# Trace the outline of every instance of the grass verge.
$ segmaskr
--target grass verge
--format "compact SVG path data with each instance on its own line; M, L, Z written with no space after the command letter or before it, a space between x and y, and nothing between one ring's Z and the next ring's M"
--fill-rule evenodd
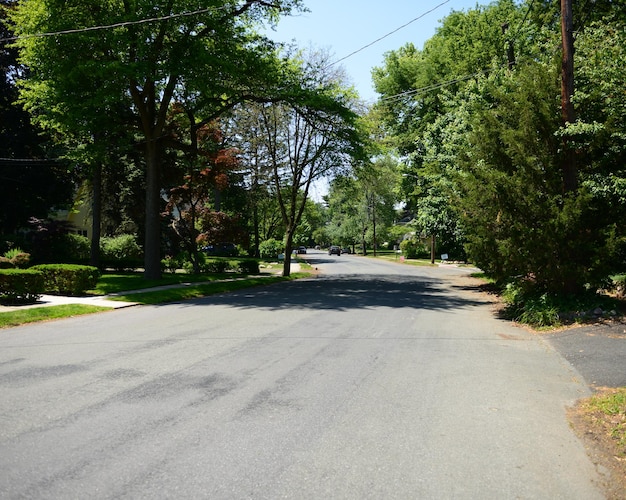
M603 388L589 398L579 401L575 408L571 409L569 413L570 421L574 429L584 442L593 461L609 470L610 476L607 481L607 499L626 499L626 388Z
M92 295L120 294L109 299L144 304L158 304L196 298L279 282L308 277L311 273L305 271L292 273L290 277L284 277L277 275L247 277L230 273L207 275L173 274L164 276L159 280L146 280L141 273L106 274L101 277L95 289L88 291ZM57 319L109 310L112 308L80 304L66 304L55 306L37 307L0 313L0 328L6 328L34 322ZM178 287L123 294L126 291L132 291L171 285L182 285ZM311 267L306 264L304 268Z
M162 278L158 280L148 280L144 278L142 273L132 272L126 273L103 274L99 279L96 287L87 293L94 295L103 295L131 290L138 290L160 286L174 285L188 283L214 281L218 281L228 279L232 279L233 273L228 273L197 275L181 273L173 274L163 274Z
M66 304L62 305L45 307L39 307L16 311L4 312L0 313L0 328L6 328L20 325L30 323L63 318L111 310L113 308L79 304Z
M365 257L373 258L410 265L417 266L437 266L437 264L431 264L430 259L407 259L395 253L383 253L377 252L376 256L373 255L373 253L368 253Z
M154 291L138 292L134 293L117 295L111 299L120 301L135 302L141 304L158 304L203 297L219 293L223 293L237 290L289 280L295 277L270 276L272 277L258 277L237 279L233 279L225 281L216 281L209 283L204 283L190 284L183 287Z

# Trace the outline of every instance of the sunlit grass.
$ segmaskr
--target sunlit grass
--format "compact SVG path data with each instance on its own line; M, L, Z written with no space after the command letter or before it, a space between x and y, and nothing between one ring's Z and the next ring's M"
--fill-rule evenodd
M144 278L142 273L132 272L134 273L104 274L99 278L97 286L93 290L89 290L88 293L96 295L103 295L131 290L138 290L160 286L176 284L215 281L231 278L234 276L232 273L210 274L197 275L181 273L171 274L163 274L161 279L155 280L149 280Z
M299 276L293 276L289 278L278 276L269 276L267 277L258 277L238 279L222 281L215 281L211 283L193 284L193 283L183 287L171 288L163 290L117 295L110 299L143 304L156 304L172 302L202 297L219 293L223 293L287 280L296 278Z
M113 308L79 304L64 304L64 305L41 307L37 307L0 313L0 328L4 328L16 326L23 324L82 315L110 310Z
M583 408L588 415L592 415L596 424L602 427L607 434L611 436L616 445L619 456L626 457L626 388L620 388L603 391L591 397L584 403Z
M290 277L275 275L254 276L250 277L233 273L195 275L185 274L164 274L160 280L146 280L141 273L104 274L100 279L95 289L88 291L91 295L120 294L108 297L108 299L143 304L156 304L180 301L290 280L308 277L310 273L306 271L311 266L301 262L301 272L292 273ZM104 311L112 308L80 304L65 304L61 305L19 309L0 313L0 329L30 323ZM181 285L183 286L157 290L146 290L155 287L167 286L168 285ZM123 293L136 290L145 290L135 293Z

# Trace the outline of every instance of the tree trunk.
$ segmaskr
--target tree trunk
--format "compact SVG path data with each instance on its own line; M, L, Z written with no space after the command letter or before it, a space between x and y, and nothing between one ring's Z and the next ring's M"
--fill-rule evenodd
M435 262L435 257L436 241L436 237L434 233L431 236L431 247L430 251L431 257L431 264L434 264Z
M575 120L575 112L572 97L574 93L574 60L573 23L572 0L561 0L561 21L562 43L562 65L561 88L561 101L562 119L564 126L568 123L573 124ZM563 190L565 194L575 191L577 187L577 171L575 153L574 149L570 146L568 137L564 136L563 141L563 145L564 149L562 162L563 182Z
M146 198L145 229L144 268L144 278L155 280L161 278L160 249L160 199L159 164L160 158L158 152L158 146L154 140L148 140L146 146L145 161L146 159Z
M363 254L364 256L367 255L366 244L365 234L366 235L367 228L364 228L362 232L362 244Z
M373 234L373 255L376 256L377 254L377 246L376 225L376 209L374 201L372 204L372 212Z
M290 227L286 232L285 237L285 252L283 266L283 276L287 277L290 276L291 258L292 249L293 243L293 238L294 228Z
M93 169L92 178L92 230L90 252L90 265L96 267L100 268L100 248L101 226L102 198L102 165L99 161Z

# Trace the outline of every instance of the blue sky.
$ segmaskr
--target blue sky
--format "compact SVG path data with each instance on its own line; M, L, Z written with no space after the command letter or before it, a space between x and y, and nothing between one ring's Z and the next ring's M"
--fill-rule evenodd
M485 4L489 1L465 0L306 0L305 3L310 12L281 19L275 32L269 32L268 36L278 41L289 42L293 41L299 47L306 48L310 46L328 49L336 61L390 33L417 18L414 22L370 46L340 62L365 101L375 101L377 96L372 87L371 80L371 69L376 66L381 66L385 52L397 49L406 43L411 42L421 49L425 41L433 36L442 19L453 10L467 10L473 8L478 4Z

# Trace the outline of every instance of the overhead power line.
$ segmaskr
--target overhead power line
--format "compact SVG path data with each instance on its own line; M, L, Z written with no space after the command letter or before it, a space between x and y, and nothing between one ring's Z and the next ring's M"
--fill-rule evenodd
M425 93L458 83L489 73L492 69L485 69L472 74L437 83L417 89L414 89L388 96L381 97L379 101L385 101L387 102ZM521 32L523 26L527 20L530 13L534 5L535 0L531 0L523 18L517 27L515 32L511 40L511 43L517 39ZM501 66L503 67L507 66L506 64Z
M345 60L362 51L377 43L403 29L413 23L421 19L427 15L433 12L449 2L451 0L445 0L436 6L397 28L369 43L328 65L331 66L337 64L340 62Z
M4 38L0 38L0 42L15 41L19 39L47 37L105 30L156 22L166 21L179 18L192 16L207 13L212 11L227 10L225 5L220 7L212 7L200 9L194 11L178 13L157 17L141 19L133 21L127 21L105 25L101 25L50 32L38 33L26 35Z

